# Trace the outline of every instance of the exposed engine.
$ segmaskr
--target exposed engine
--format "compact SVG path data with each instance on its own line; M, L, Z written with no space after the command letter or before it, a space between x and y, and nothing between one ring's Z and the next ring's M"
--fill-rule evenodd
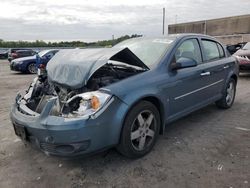
M79 108L79 104L82 99L79 97L74 98L75 95L81 94L86 92L95 91L101 88L109 85L129 77L145 71L144 69L136 68L131 66L127 66L122 64L116 65L110 63L103 66L96 71L91 77L88 81L87 84L80 88L72 90L56 83L53 83L48 80L48 78L43 76L38 78L35 82L32 83L29 89L26 94L23 98L25 101L27 107L33 111L40 114L44 107L47 102L47 100L53 97L58 97L57 103L52 110L51 114L56 115L68 114L74 111ZM70 102L71 103L67 103L68 100L72 98L72 97L75 99Z

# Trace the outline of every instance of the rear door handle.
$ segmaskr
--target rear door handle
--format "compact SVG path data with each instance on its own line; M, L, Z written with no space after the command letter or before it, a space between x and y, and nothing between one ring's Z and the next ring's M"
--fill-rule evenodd
M226 69L229 68L229 65L226 65L222 68Z
M210 74L210 72L203 72L199 75L204 76L209 76Z

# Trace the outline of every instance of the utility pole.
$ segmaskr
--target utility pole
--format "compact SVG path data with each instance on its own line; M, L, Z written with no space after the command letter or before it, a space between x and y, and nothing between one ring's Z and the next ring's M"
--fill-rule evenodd
M165 8L163 8L163 24L162 33L164 36L165 30Z
M114 33L112 36L112 45L113 47L115 43L114 39L116 39L114 37Z

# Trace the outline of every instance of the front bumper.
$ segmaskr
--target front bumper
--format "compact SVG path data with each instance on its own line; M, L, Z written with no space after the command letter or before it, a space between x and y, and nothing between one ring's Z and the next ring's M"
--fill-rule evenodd
M14 127L23 127L26 135L25 141L30 143L49 155L54 155L68 157L82 155L95 152L118 144L123 120L128 109L127 105L117 98L113 96L113 100L105 110L95 118L81 119L67 119L62 117L50 116L49 113L53 105L53 101L48 101L40 115L28 115L22 112L19 105L16 102L12 107L10 115Z
M19 70L15 64L11 63L10 66L10 70L15 71L19 71Z
M23 65L20 65L14 62L11 62L10 66L10 70L14 71L25 72L25 69L21 66Z

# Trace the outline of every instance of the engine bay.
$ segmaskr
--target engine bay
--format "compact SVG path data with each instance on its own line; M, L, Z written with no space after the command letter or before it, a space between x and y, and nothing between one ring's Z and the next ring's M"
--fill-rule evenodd
M26 106L31 110L39 114L41 113L43 109L47 102L50 98L57 97L57 100L50 114L52 115L61 116L76 112L83 98L77 95L89 92L96 91L101 88L112 84L145 71L147 70L138 67L132 66L128 66L124 64L120 64L107 63L94 72L86 84L79 88L75 89L71 89L62 85L50 81L47 76L40 76L35 79L24 96L22 100L24 101Z

